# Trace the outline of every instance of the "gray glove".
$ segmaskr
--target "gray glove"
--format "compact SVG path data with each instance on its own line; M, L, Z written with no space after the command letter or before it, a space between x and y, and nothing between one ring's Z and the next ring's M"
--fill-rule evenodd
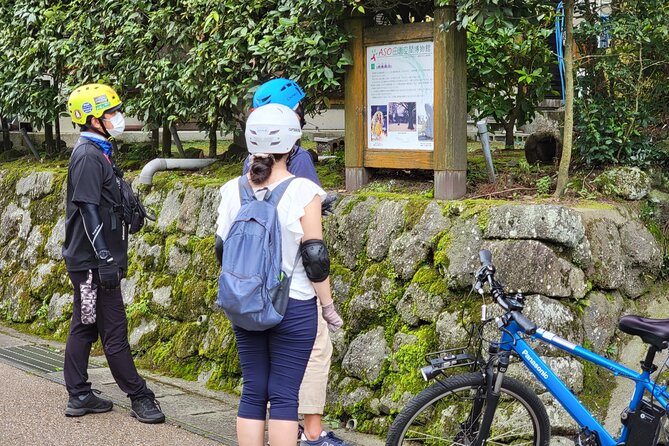
M330 330L335 331L339 329L343 325L343 321L336 311L335 307L333 302L329 304L322 307L322 315L326 322Z
M333 212L333 207L338 197L335 195L327 195L325 199L323 200L321 204L322 212L322 216L328 216L332 214Z

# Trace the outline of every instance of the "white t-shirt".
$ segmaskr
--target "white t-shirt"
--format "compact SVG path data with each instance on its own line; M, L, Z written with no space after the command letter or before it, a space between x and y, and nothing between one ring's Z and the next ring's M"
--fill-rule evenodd
M325 191L310 180L298 177L293 180L287 188L277 206L278 217L281 225L282 251L282 270L288 274L293 271L289 297L300 300L307 300L315 296L315 291L311 282L307 277L301 260L294 265L300 242L304 234L300 220L305 213L304 209L313 199L317 195L323 200L326 196ZM236 178L229 181L220 188L221 200L218 209L218 213L216 234L224 240L228 233L233 222L241 207L238 180L240 179ZM256 197L262 199L266 191L262 188L253 187ZM272 190L288 177L266 186Z

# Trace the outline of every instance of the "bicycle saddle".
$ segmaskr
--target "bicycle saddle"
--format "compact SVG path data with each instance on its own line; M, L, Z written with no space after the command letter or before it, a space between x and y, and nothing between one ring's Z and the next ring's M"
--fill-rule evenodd
M669 319L652 319L635 316L623 316L620 320L618 326L620 330L628 334L633 335L640 336L644 342L652 345L661 350L668 347L669 341Z

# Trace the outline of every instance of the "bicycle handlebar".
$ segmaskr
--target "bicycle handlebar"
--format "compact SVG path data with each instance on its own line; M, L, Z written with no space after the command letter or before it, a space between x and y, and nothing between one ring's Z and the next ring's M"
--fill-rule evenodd
M492 296L498 305L510 314L511 318L516 321L521 328L529 334L533 334L537 330L537 325L525 316L521 312L524 307L524 297L520 292L513 296L508 296L504 290L504 286L495 280L494 276L496 271L492 261L492 253L488 250L480 250L479 255L480 261L482 266L476 274L476 279L474 287L480 294L483 294L483 285L486 281L489 284Z
M482 266L488 267L492 267L494 268L492 264L492 255L490 251L488 250L481 250L479 253L480 263L481 261Z

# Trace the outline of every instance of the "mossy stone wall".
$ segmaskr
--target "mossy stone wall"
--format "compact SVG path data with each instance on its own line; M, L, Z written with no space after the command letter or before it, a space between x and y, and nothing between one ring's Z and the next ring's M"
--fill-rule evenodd
M464 327L479 317L481 298L469 294L480 248L491 249L500 279L528 294L527 314L544 327L615 358L625 338L613 327L623 312L643 312L642 302L666 300L663 281L656 281L662 259L659 243L632 213L620 205L562 207L554 204L516 203L479 200L442 202L419 196L365 192L340 196L334 214L325 220L325 233L332 259L332 281L334 300L345 322L344 329L332 334L334 349L328 396L328 416L357 420L358 429L383 434L401 406L424 387L418 371L428 352L467 344L469 337ZM158 219L131 237L129 272L122 285L130 329L130 342L139 365L184 378L201 381L211 388L239 392L242 380L230 321L214 309L218 274L213 238L219 187L237 171L235 167L218 176L211 171L181 174L172 172L157 173L153 189L144 192L144 202L156 211ZM65 164L37 168L13 164L0 171L0 277L0 316L15 327L64 341L70 324L72 289L59 251L64 235ZM599 386L596 372L547 347L542 352L560 375L572 380L581 398L606 409L608 394ZM555 422L566 431L574 428L565 415Z

